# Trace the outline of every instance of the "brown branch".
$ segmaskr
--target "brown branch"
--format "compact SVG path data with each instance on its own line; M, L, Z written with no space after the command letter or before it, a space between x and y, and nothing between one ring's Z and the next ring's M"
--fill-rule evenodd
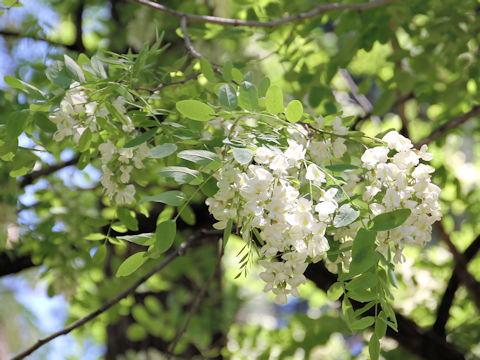
M457 273L462 282L465 284L477 307L480 311L480 283L474 278L472 274L468 271L467 264L464 257L459 253L455 246L452 242L442 223L441 222L437 222L433 225L439 234L440 238L445 242L449 250L452 254L455 262L456 263Z
M14 7L18 4L19 4L19 0L15 0L17 1L13 1L15 2L9 6L0 6L0 10L9 10Z
M453 271L445 291L438 307L436 320L432 328L433 331L443 337L446 337L445 327L450 315L450 310L457 290L461 282L459 275L459 265L456 264ZM470 262L480 250L480 236L477 237L468 247L463 254L466 263Z
M202 54L195 49L191 41L191 39L188 33L187 28L187 16L182 16L180 24L181 24L181 28L185 43L185 45L190 54L194 57L198 59L206 58L202 55ZM209 61L214 71L221 76L222 72L219 66L210 61Z
M20 188L23 188L31 184L40 177L47 176L59 170L69 166L76 165L79 160L79 156L77 156L72 159L67 161L63 161L41 169L39 170L33 171L29 174L25 175L20 183Z
M459 126L471 118L480 115L480 105L475 105L470 111L462 115L443 124L436 129L429 135L423 139L414 144L417 149L423 144L427 144L435 140L445 133L453 129L454 128Z
M407 350L425 360L465 360L464 356L454 345L450 343L430 329L426 329L419 326L412 320L396 311L395 314L398 325L398 333L389 328L386 335L398 341L401 346ZM328 271L322 263L310 264L305 272L305 276L315 284L319 288L325 291L336 281L336 276ZM366 315L372 315L367 312ZM370 311L374 311L373 307Z
M207 236L216 236L223 233L223 231L213 230L215 231L202 231L191 236L161 262L148 272L142 276L124 291L88 315L74 322L70 325L44 338L40 339L33 345L24 351L10 359L13 360L19 360L24 358L29 355L42 346L60 336L66 334L90 321L116 304L121 300L131 294L142 284L155 274L160 271L176 258L183 255L187 249L192 243L200 238Z
M0 30L0 36L19 38L32 39L32 40L45 42L53 46L62 47L72 51L81 52L81 49L77 48L76 44L70 45L72 44L66 44L47 39L47 38L42 37L35 35L25 35L19 32L12 31L8 30Z
M28 268L34 267L36 265L32 261L31 255L19 255L14 251L10 250L6 250L0 253L0 277L7 275L14 274Z
M384 6L400 0L375 0L370 2L351 4L344 4L334 3L317 5L314 9L310 11L292 15L272 21L259 21L235 19L184 13L157 3L147 0L131 0L133 1L176 17L185 18L189 21L194 22L218 24L228 26L264 27L270 28L294 22L302 21L308 19L314 18L327 12L347 10L360 11L364 11L373 8Z

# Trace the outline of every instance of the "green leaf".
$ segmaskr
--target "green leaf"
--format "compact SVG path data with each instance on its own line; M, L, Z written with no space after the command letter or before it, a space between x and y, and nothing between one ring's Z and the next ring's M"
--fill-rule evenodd
M387 320L385 315L383 311L382 310L376 319L375 324L375 334L379 340L380 339L384 337L382 336L385 336L387 327Z
M27 125L29 112L27 111L17 111L10 114L7 119L6 127L6 131L7 135L11 138L17 138L25 129Z
M267 90L269 89L270 85L270 80L267 76L260 81L258 88L258 94L261 98L262 97L266 96Z
M247 164L251 162L253 158L253 152L251 149L245 148L233 148L233 156L235 160L239 163L243 165Z
M348 290L366 290L364 289L372 288L376 285L378 280L376 275L373 273L368 272L370 273L365 273L347 283L346 288Z
M167 178L171 178L180 184L188 183L190 182L199 176L199 172L195 170L190 169L186 167L174 166L169 166L171 167L166 167L159 170L158 174Z
M200 61L200 67L201 71L208 81L212 82L215 81L215 74L209 61L205 58L201 58Z
M149 140L154 136L157 131L157 128L155 128L147 131L143 133L137 137L127 142L124 146L124 148L128 148L132 147L137 146Z
M9 75L5 75L4 78L5 83L13 88L24 91L25 92L36 99L45 99L45 93L39 89L32 85L28 83Z
M239 97L238 100L240 106L245 109L249 111L255 111L258 106L258 96L256 87L251 83L247 81L243 81L241 84Z
M64 58L65 65L67 70L73 78L74 79L82 83L86 81L85 76L82 69L80 67L74 60L67 55L65 53Z
M233 65L231 61L227 61L224 65L222 71L223 77L226 82L231 82L233 78L232 75L232 73Z
M356 320L352 322L351 327L354 330L361 330L366 328L374 324L375 320L376 319L372 316L368 316L360 319Z
M350 224L356 220L359 216L361 212L355 209L349 204L343 204L337 211L333 221L333 226L337 228L349 225Z
M372 114L375 115L379 116L384 114L389 111L392 107L396 99L396 91L394 90L388 90L384 92L383 92L378 99L375 104L372 111Z
M149 156L150 158L159 159L169 156L177 150L177 145L170 143L165 143L163 144L155 147L149 150Z
M242 72L236 68L234 66L231 71L232 77L235 82L239 84L242 82L243 76Z
M303 106L301 102L297 100L292 100L287 106L286 110L285 111L285 115L288 121L294 123L298 122L301 118L303 114Z
M139 202L140 204L152 201L155 202L159 202L163 203L167 205L175 206L179 206L183 204L185 202L186 198L183 192L175 190L173 191L168 191L158 195L143 197Z
M352 290L348 291L348 295L350 298L359 302L368 302L377 300L378 295L374 292L365 290L359 290Z
M123 240L140 245L145 246L149 246L154 244L153 233L143 233L141 234L133 235L129 235L117 236L117 238Z
M131 213L131 211L125 208L118 208L117 211L117 215L120 221L129 229L134 231L138 230L138 222L136 218Z
M212 119L215 115L214 109L207 105L199 101L195 100L184 100L176 102L176 109L184 116L190 119L200 121L208 121Z
M207 180L201 188L202 193L206 195L208 197L213 197L218 191L217 181L216 179L212 177Z
M223 84L219 89L219 100L221 104L225 109L230 110L234 110L238 107L238 102L236 92L233 86L229 84Z
M176 155L180 158L193 162L202 166L206 166L211 163L220 159L219 158L215 153L209 151L201 150L186 150L181 152Z
M368 346L370 358L372 360L377 360L379 359L380 349L380 344L379 339L378 339L376 334L374 332L371 337L369 341L369 345Z
M155 234L156 238L155 247L160 253L167 251L172 245L174 241L176 233L176 222L173 220L169 220L161 223L157 225L156 233Z
M385 231L390 230L399 226L403 224L407 220L411 213L411 209L398 209L393 211L385 213L380 214L375 217L371 220L371 224L372 224L370 229L374 231Z
M350 277L363 272L367 270L375 264L376 264L378 260L378 256L375 250L375 246L376 232L368 230L362 228L358 231L353 243L352 248L352 259L349 271L349 275Z
M196 221L196 216L194 212L191 207L187 205L183 208L181 213L180 214L180 218L187 224L191 226L195 225Z
M79 140L78 145L78 150L79 152L83 152L89 149L90 144L92 139L92 133L90 129L88 128L84 130Z
M85 240L93 241L97 241L105 239L106 235L101 233L92 233L84 237Z
M270 87L266 93L266 98L265 103L267 110L271 113L275 114L282 113L284 110L283 99L283 93L280 87L276 85L274 85Z
M137 252L126 259L119 267L116 273L116 276L119 277L127 276L133 273L134 272L148 260L148 257L146 252Z
M229 219L227 222L227 224L224 230L223 237L223 247L227 243L232 231L233 223L233 219Z
M253 83L254 81L254 75L252 71L248 71L244 76L243 75L242 82L248 82Z
M65 89L69 87L72 81L68 75L64 62L60 61L54 61L45 71L46 76L53 84Z
M106 246L104 245L102 245L98 247L93 257L92 258L92 262L95 264L101 264L105 258L107 252L106 250Z
M330 301L334 301L340 298L341 296L344 292L343 282L337 282L333 284L332 284L328 290L327 293L327 297Z

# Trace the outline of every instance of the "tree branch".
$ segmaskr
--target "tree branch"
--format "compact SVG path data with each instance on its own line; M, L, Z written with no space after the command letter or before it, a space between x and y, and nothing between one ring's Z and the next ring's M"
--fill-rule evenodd
M62 47L72 51L80 52L82 51L78 48L76 44L71 45L58 42L34 35L25 35L18 32L7 30L0 30L0 35L2 36L9 37L22 38L45 42L53 46Z
M423 144L427 144L435 140L442 135L447 132L454 128L459 126L471 118L480 115L480 105L475 105L470 111L462 115L443 124L436 129L429 135L423 139L414 144L417 149L423 145Z
M480 311L480 284L467 269L467 263L462 255L458 251L455 246L452 242L443 225L441 222L436 222L434 225L439 234L440 238L445 242L449 250L452 254L456 264L457 274L461 281L465 284L477 307Z
M13 274L21 271L28 268L36 266L33 262L30 255L19 255L14 252L15 251L7 250L0 253L0 277L3 276Z
M296 22L316 17L324 13L328 12L345 10L364 11L373 8L384 6L400 0L375 0L370 2L351 4L344 4L334 3L317 5L314 9L310 11L292 15L272 21L263 21L245 20L226 18L211 16L184 13L157 3L147 0L131 0L133 1L176 17L185 18L189 21L194 22L218 24L228 26L264 27L271 28L293 22Z
M81 157L77 156L70 160L57 163L39 170L33 171L29 174L25 175L20 183L20 188L24 188L32 183L40 177L47 176L59 170L69 166L76 165Z
M187 249L194 242L203 237L223 235L223 231L214 230L212 231L202 231L191 236L174 251L147 273L142 276L124 291L88 315L74 322L70 325L44 338L37 340L37 342L27 349L14 357L10 360L19 360L24 358L29 355L42 346L60 336L66 334L90 321L116 304L121 300L131 294L142 284L155 274L160 271L176 258L183 255Z
M399 313L395 312L398 325L398 333L389 328L386 334L400 343L399 344L407 350L425 360L464 360L464 355L457 350L453 344L446 342L444 338L439 336L434 331L419 327L414 321ZM308 279L314 282L317 287L325 291L336 281L336 276L328 271L322 263L317 263L308 265L305 275ZM366 315L372 315L368 311ZM375 311L373 307L370 311Z
M437 315L436 320L432 328L433 331L443 337L446 335L445 331L445 327L447 322L450 315L449 312L455 296L455 294L461 282L459 275L459 266L460 265L456 264L453 271L443 296L437 309ZM468 247L463 254L466 263L472 260L480 250L480 236L477 237Z
M193 74L186 77L185 78L185 79L168 83L163 83L156 87L152 89L140 87L136 87L135 89L137 90L141 90L146 91L152 93L154 93L166 87L171 86L177 85L184 84L189 81L195 79L199 78L197 77L202 73L198 72L197 72Z

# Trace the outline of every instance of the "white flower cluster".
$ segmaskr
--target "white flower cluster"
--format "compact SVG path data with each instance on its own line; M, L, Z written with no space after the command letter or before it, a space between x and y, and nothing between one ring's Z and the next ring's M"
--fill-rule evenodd
M88 96L85 88L81 86L79 82L74 82L66 93L59 106L50 116L50 120L57 125L57 130L54 135L55 141L61 141L68 136L73 136L73 141L77 144L84 131L88 128L93 132L98 130L96 117L106 117L109 113L105 107L99 107L97 102L88 102Z
M214 225L217 229L225 228L229 219L234 219L242 229L244 238L247 242L253 229L258 229L263 243L261 254L273 261L261 260L260 264L266 269L259 276L266 282L265 291L272 291L276 296L275 300L279 303L286 303L288 293L298 297L297 287L307 281L303 274L308 264L307 259L316 262L322 259L329 248L328 240L325 236L326 228L331 225L333 215L339 206L335 198L338 188L326 187L326 175L320 168L308 160L321 157L327 159L343 156L346 149L343 138L337 138L334 143L340 142L332 151L327 147L332 145L326 142L307 143L301 144L293 140L288 140L288 147L284 152L263 146L256 148L254 158L256 165L251 164L246 168L233 161L229 162L215 175L219 189L214 197L206 200L209 210L219 222ZM302 179L317 190L301 196L299 189L299 183L295 179ZM346 128L337 123L336 131L345 132Z
M412 211L411 215L403 225L390 231L378 232L378 251L385 254L391 243L395 252L394 261L400 262L404 243L422 245L430 239L431 225L441 217L438 199L440 189L431 183L430 175L434 168L419 162L431 160L432 155L426 152L426 145L420 151L412 149L411 141L395 132L390 132L382 139L387 145L368 149L358 161L364 169L343 171L344 182L340 188L335 178L324 170L324 166L337 158L342 157L347 150L344 137L347 131L338 118L332 124L334 135L327 139L310 142L298 137L288 140L288 146L284 151L263 146L255 148L254 163L247 166L238 163L229 156L224 161L224 166L215 175L219 189L215 196L206 200L210 213L219 221L213 226L218 229L225 228L229 220L233 220L242 230L242 235L247 242L254 232L262 243L261 253L266 259L259 262L265 270L259 276L266 282L265 291L273 291L277 303L286 303L288 294L298 295L297 287L307 281L303 274L309 261L316 262L324 258L329 248L326 231L338 243L340 249L350 247L362 222L355 222L347 226L334 228L333 219L339 207L338 202L362 191L364 200L368 205L373 216L405 207ZM335 261L326 261L330 271L336 271L339 263L347 272L351 261L351 250L341 251ZM357 186L361 180L366 183L366 187ZM372 215L364 219L367 223Z
M138 146L127 148L118 148L110 141L99 145L99 150L101 154L102 168L102 174L100 181L105 190L105 194L111 198L115 197L116 204L128 204L134 202L135 188L133 184L129 184L131 176L131 171L135 168L139 169L144 167L143 160L148 157L149 151L148 146L144 143Z
M379 232L377 236L378 251L385 254L391 242L395 252L394 259L396 263L403 261L402 251L404 243L423 246L431 239L432 224L441 219L441 213L438 201L440 188L432 183L430 175L435 170L432 166L420 163L420 159L429 162L434 156L427 152L427 146L423 145L420 150L413 149L411 141L394 131L390 131L382 139L387 145L372 148L365 151L361 159L363 166L367 169L366 178L369 184L363 194L363 200L369 203L369 207L373 214L376 215L402 208L407 208L411 210L411 214L404 224L392 230Z
M148 155L148 146L144 143L136 147L118 149L110 139L105 143L100 144L98 148L101 154L102 168L102 174L100 181L104 188L106 195L111 198L115 197L115 201L119 204L126 204L134 202L135 188L133 184L129 184L131 171L135 168L143 168L143 161ZM55 141L61 141L68 136L73 136L73 141L77 144L84 131L88 128L93 132L101 130L97 122L97 117L107 118L110 113L106 107L100 107L96 101L89 101L87 90L77 82L73 82L59 106L50 116L50 120L56 123L58 129L54 136ZM122 123L122 129L126 134L135 130L131 119L127 116L123 97L118 97L111 103L116 112L116 119Z

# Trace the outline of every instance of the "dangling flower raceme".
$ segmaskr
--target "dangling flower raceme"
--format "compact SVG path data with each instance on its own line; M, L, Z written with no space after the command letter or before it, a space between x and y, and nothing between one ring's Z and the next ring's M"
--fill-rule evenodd
M395 132L390 132L383 137L381 145L366 149L357 162L359 166L358 170L344 170L340 182L325 169L326 164L344 156L347 150L346 139L335 135L316 141L297 141L289 139L285 148L258 146L254 148L253 162L247 165L238 163L229 154L223 158L224 166L215 175L219 189L216 195L206 200L209 210L218 221L214 226L218 229L225 228L229 220L233 220L243 231L242 237L248 241L252 232L256 230L262 243L260 252L265 258L258 263L265 269L259 276L266 282L265 291L273 291L277 303L285 303L289 294L298 295L297 287L306 281L303 273L309 263L325 259L329 270L336 272L339 265L348 272L351 260L351 250L341 250L335 260L327 259L326 254L330 248L329 240L339 243L338 249L350 247L360 226L377 215L399 209L410 209L411 214L402 225L389 231L379 231L377 238L377 251L383 254L393 250L393 262L404 261L403 251L405 244L423 245L430 240L431 225L441 217L438 202L439 188L432 184L430 177L433 167L419 162L433 159L424 145L420 150L414 150L410 140ZM334 226L334 220L341 204L356 206L349 198L357 195L357 200L367 203L368 212L354 222L338 227ZM338 119L332 125L334 134L342 136L348 133Z

